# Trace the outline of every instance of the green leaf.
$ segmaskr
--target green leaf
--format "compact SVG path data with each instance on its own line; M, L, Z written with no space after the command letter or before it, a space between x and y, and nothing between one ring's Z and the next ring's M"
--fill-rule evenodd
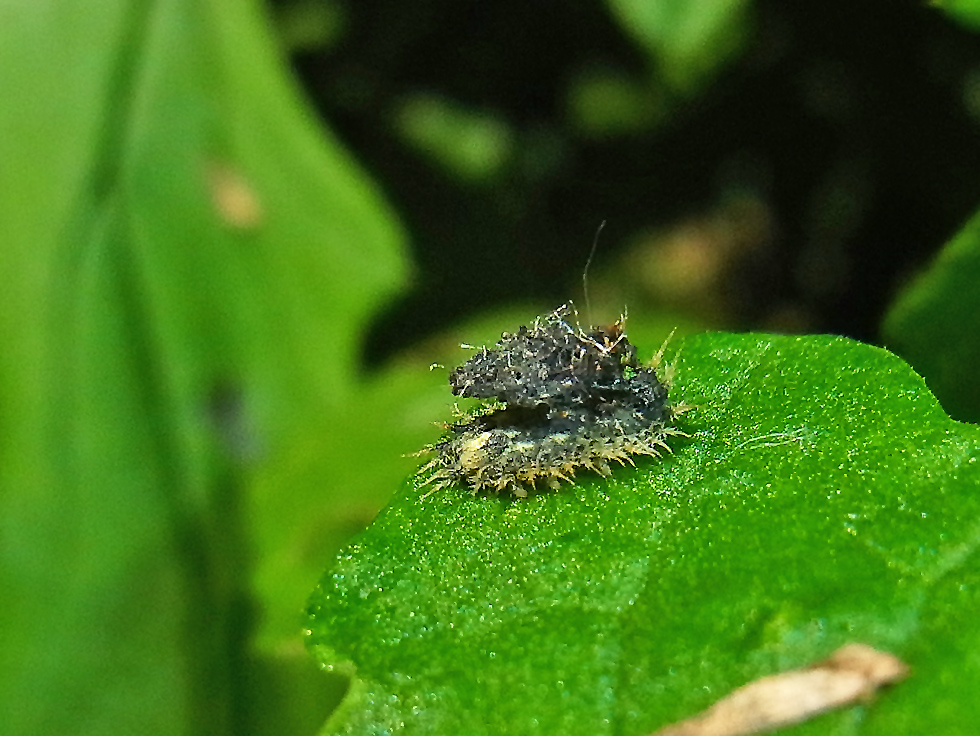
M652 2L645 0L608 0L610 10L623 26L657 63L657 70L667 86L681 93L692 93L709 80L741 51L746 37L751 3L747 0L659 0Z
M314 123L289 82L257 3L186 0L40 3L16 0L0 9L0 226L3 269L0 278L0 514L4 528L0 560L0 708L5 732L21 734L246 733L243 698L249 631L249 536L265 520L244 518L245 492L254 474L314 421L349 404L355 394L360 334L370 313L401 283L405 272L400 233L385 206L349 156Z
M951 17L972 30L980 30L980 3L975 0L932 0L931 4L940 8Z
M459 104L431 94L417 93L402 101L394 116L394 127L405 143L436 163L448 174L461 182L474 184L493 181L501 175L514 156L514 134L506 121L494 115L467 108Z
M672 397L695 405L678 423L690 436L672 439L673 454L619 470L609 480L583 475L575 485L524 500L471 496L467 489L448 489L425 497L415 478L325 574L310 603L310 646L321 664L353 677L352 687L324 733L641 734L695 713L747 680L820 659L845 642L858 641L896 653L912 665L914 676L870 708L829 715L801 733L971 732L980 712L974 695L980 678L975 656L980 573L974 553L980 533L980 430L951 421L909 367L883 350L838 338L710 334L687 339L680 346Z
M653 127L665 111L665 104L649 87L623 73L607 68L585 68L571 80L566 93L566 103L571 121L580 133L594 139L614 138L618 136L634 135Z
M882 329L886 345L904 357L924 378L948 413L957 419L980 422L980 383L976 378L976 368L980 363L980 333L974 328L980 308L980 215L978 213L947 245L933 264L908 288L904 291L888 313Z

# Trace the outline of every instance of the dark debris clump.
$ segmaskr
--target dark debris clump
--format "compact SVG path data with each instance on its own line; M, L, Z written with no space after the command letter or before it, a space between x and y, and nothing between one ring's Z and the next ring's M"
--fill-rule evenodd
M426 481L437 489L455 482L465 483L475 492L507 492L523 498L540 480L553 489L581 468L609 475L609 461L629 462L632 455L657 455L667 448L665 437L679 432L666 426L680 410L668 403L667 388L652 368L641 364L623 329L623 321L585 331L568 323L571 307L565 306L512 333L505 333L493 348L485 348L451 372L450 383L456 396L493 400L483 411L449 428L446 438L427 449L437 455L423 470L434 470Z

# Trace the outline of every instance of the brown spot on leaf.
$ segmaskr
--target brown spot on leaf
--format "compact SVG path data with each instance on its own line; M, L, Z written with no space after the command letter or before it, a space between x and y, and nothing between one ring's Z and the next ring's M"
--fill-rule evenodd
M207 168L207 181L213 204L219 216L227 225L239 230L252 230L258 227L264 218L264 212L261 200L249 181L236 169L223 162L212 161Z
M896 657L863 644L851 643L837 650L827 659L807 667L761 678L739 688L700 714L657 731L653 736L735 736L760 733L807 720L828 711L870 699L879 688L898 682L908 675L908 666Z

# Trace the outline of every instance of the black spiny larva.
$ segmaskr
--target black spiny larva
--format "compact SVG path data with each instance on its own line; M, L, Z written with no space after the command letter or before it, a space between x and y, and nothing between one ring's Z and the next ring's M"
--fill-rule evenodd
M422 470L432 472L424 483L434 485L433 491L458 481L466 484L475 492L513 493L517 497L527 497L527 487L543 482L553 490L582 468L610 475L609 461L632 462L631 455L658 455L669 447L664 442L669 434L683 434L667 425L683 408L669 405L667 387L657 376L653 366L642 366L624 331L624 318L609 326L583 330L567 321L574 309L568 304L513 333L504 333L493 348L485 348L451 372L449 380L455 395L490 400L479 412L448 428L447 436L425 450L437 454Z

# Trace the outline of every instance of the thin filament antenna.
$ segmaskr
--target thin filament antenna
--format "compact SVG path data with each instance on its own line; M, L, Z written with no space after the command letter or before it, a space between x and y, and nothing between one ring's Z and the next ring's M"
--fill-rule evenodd
M588 286L588 271L596 251L600 235L606 224L606 220L603 220L598 227L594 237L594 241L583 271L583 293L586 309L586 316L589 327L593 324L593 319L591 311L591 305Z

